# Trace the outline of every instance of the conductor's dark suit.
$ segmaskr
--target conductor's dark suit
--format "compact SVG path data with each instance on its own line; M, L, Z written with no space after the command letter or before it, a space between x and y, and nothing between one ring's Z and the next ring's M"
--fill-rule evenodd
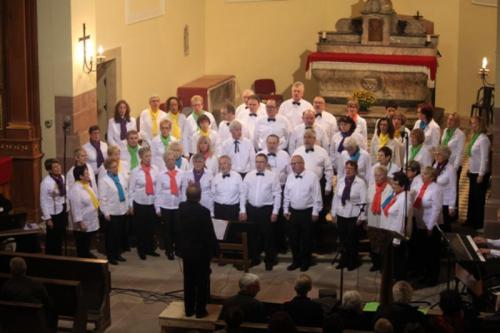
M179 246L180 254L183 260L184 284L184 297L185 311L187 315L197 314L201 314L205 312L208 299L210 280L209 281L211 259L219 253L219 247L213 227L209 210L196 202L185 201L179 205L180 234L179 238L180 242Z

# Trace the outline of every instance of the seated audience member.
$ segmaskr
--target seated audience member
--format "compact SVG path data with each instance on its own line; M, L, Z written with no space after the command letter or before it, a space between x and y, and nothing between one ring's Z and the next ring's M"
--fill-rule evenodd
M342 319L338 314L334 313L324 318L322 333L342 333L344 330L344 325Z
M239 279L239 290L238 294L227 299L224 303L222 311L222 318L226 318L228 309L238 306L243 312L243 320L246 322L266 322L266 317L263 304L255 298L260 289L259 277L256 274L246 273Z
M42 304L46 315L48 325L51 329L51 331L56 332L57 328L57 315L54 311L54 306L43 284L26 276L27 265L24 259L19 257L15 257L10 260L9 266L12 277L7 281L4 284L0 292L0 299L6 301L30 303Z
M377 333L393 333L394 331L393 325L392 325L390 321L384 318L381 318L377 320L374 325L374 332Z
M433 332L440 333L459 333L477 331L468 325L464 313L464 308L462 300L459 293L453 290L448 291L444 290L440 294L439 306L443 313L441 316L437 316L431 321L431 325Z
M224 320L226 324L226 327L222 329L215 332L216 333L238 333L242 330L240 330L240 326L243 322L243 313L241 309L237 306L236 306L229 308L226 310L226 314Z
M292 300L284 303L283 308L291 317L297 326L304 326L321 327L323 319L322 308L320 304L313 301L307 296L308 292L312 289L312 281L309 275L301 273L295 282L295 290L297 294Z
M413 290L410 284L405 281L397 281L392 288L393 299L393 303L379 308L374 318L385 318L391 322L395 332L403 332L407 323L419 323L425 326L426 324L426 317L414 307L409 304L412 300Z
M355 330L370 330L370 325L363 311L363 303L361 295L358 291L351 290L345 292L343 297L342 304L336 309L333 311L339 314L344 326L344 329Z
M268 327L268 333L293 333L298 332L296 328L292 319L289 314L283 311L276 311L271 317Z
M417 323L407 323L403 332L406 333L425 333L426 331L425 329L421 324Z

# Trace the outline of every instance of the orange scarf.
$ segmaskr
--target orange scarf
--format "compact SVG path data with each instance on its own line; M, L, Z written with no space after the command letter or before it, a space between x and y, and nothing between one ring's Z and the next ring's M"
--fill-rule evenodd
M414 203L413 207L418 209L422 208L422 200L426 190L427 190L428 186L433 182L426 182L428 183L424 183L420 189L417 197Z
M387 184L387 182L385 182L381 184L376 184L376 190L372 204L371 210L374 215L380 215L381 213L381 202L382 194Z
M167 170L167 172L166 172L170 179L170 190L172 195L178 195L179 191L176 179L177 171L175 170Z
M141 167L145 174L145 180L146 182L145 191L147 195L154 195L154 189L152 177L150 172L151 170L151 166L147 166L143 164L142 163Z

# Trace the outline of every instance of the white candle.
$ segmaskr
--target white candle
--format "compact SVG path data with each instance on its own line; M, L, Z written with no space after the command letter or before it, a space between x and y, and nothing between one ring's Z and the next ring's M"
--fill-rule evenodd
M431 36L432 35L428 34L426 36L426 42L429 43L431 42Z
M326 39L326 35L327 35L326 31L323 31L322 34L322 39Z
M486 57L483 57L482 62L482 69L486 69L488 65L488 61Z

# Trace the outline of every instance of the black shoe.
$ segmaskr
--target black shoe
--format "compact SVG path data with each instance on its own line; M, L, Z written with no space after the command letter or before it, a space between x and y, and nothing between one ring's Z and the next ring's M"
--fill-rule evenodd
M117 257L116 260L121 262L125 262L126 261L126 257L125 259L124 257L120 255L120 256Z
M375 272L380 270L380 267L377 265L372 265L370 269L368 270L371 272Z
M167 259L170 260L174 260L175 258L175 256L173 252L169 252L165 255L167 255Z
M186 311L185 314L186 317L191 317L195 314L194 311Z
M156 252L150 252L148 253L147 254L147 255L155 257L159 257L161 255Z
M141 253L139 253L139 256L141 260L146 260L147 259L145 254Z
M338 269L342 269L347 267L347 265L342 263L340 263L336 265L335 268Z
M309 266L308 264L304 264L306 265L301 265L300 270L302 272L306 272L308 270Z
M301 266L297 263L293 263L287 267L287 270L290 271L296 270L296 269L300 267Z
M205 310L201 312L197 312L196 314L196 318L202 318L207 316L208 314L209 313Z
M265 266L265 270L268 271L272 271L273 269L273 264L271 263L266 263Z
M114 265L118 265L118 262L114 259L110 259L108 260L109 264Z

